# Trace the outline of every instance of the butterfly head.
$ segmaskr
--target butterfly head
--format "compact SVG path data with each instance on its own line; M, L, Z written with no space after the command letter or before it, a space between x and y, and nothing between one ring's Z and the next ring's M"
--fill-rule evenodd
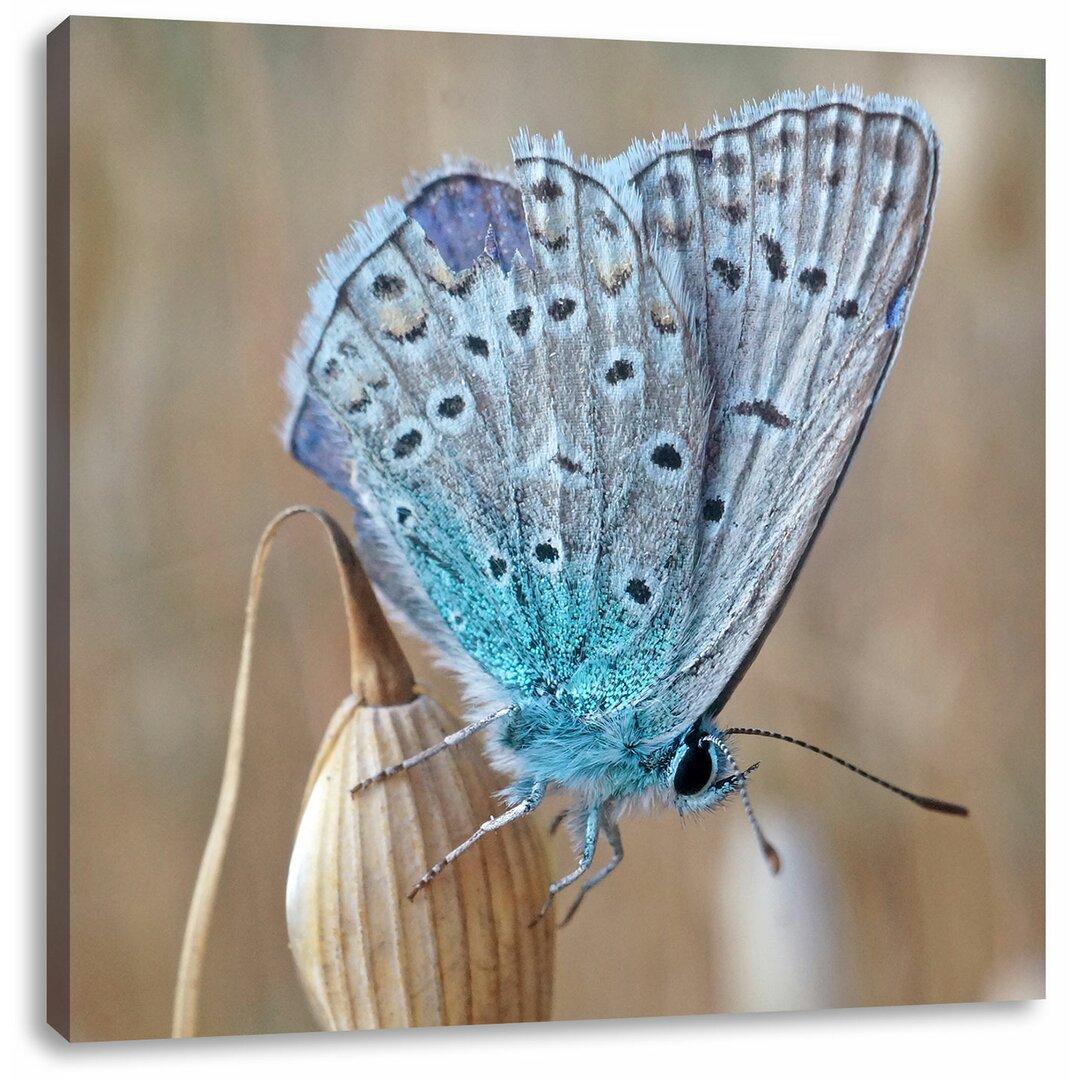
M693 813L714 809L730 795L739 791L747 776L756 766L740 771L731 753L723 742L722 733L715 728L710 719L703 717L694 723L678 741L667 767L667 782L675 808L680 814Z

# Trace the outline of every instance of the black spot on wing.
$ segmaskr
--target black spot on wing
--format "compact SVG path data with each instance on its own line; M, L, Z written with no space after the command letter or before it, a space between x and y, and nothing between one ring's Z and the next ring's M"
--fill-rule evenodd
M792 176L780 176L769 173L759 177L757 183L758 192L763 195L777 195L784 198L790 191L793 181Z
M657 194L662 198L668 198L677 199L682 190L683 186L683 180L677 173L666 173L660 179L657 186Z
M782 247L776 240L766 234L762 234L759 239L766 259L766 263L773 281L784 281L787 276L788 268Z
M585 471L583 466L566 455L558 452L551 460L560 467L565 472L572 474L583 474Z
M652 462L660 468L667 470L676 470L682 467L682 456L672 443L663 443L654 448L651 455Z
M613 386L623 381L634 378L634 368L632 363L624 359L617 359L609 368L605 374L605 378L608 383Z
M825 287L827 283L827 275L824 269L817 267L803 269L799 276L799 283L805 287L811 294L815 295L821 292Z
M758 399L753 401L743 401L736 405L735 412L741 416L755 416L768 426L782 429L791 427L792 421L779 410L771 400Z
M527 306L513 310L508 314L507 319L508 324L519 336L524 337L528 331L531 323L532 311L531 307Z
M631 265L627 262L616 266L608 272L598 270L597 278L602 288L606 294L613 297L619 293L631 279L633 272Z
M703 516L706 521L712 523L720 521L726 508L723 499L717 498L707 499L704 504L703 509Z
M597 209L593 215L594 220L600 230L613 237L619 235L619 229L615 222L603 210Z
M742 175L746 167L746 160L744 156L731 151L727 151L714 158L715 167L724 177L736 177Z
M534 550L535 556L540 562L549 563L553 563L558 560L559 554L558 550L550 544L545 542L537 545Z
M657 224L660 232L663 237L681 246L686 244L692 236L694 231L694 224L692 220L686 219L679 221L669 218L664 218L659 220Z
M484 338L469 334L464 339L464 343L468 351L474 355L486 358L489 354L489 347L487 342Z
M446 398L439 402L437 409L438 414L443 417L449 419L453 419L460 415L465 408L465 400L459 395L454 395Z
M718 257L712 262L712 268L719 276L721 281L730 292L734 292L741 286L743 279L743 271L738 265L724 258Z
M841 147L848 145L852 141L854 134L852 127L846 120L838 119L829 133L832 137L830 141Z
M676 334L678 331L678 325L675 314L669 309L662 309L654 308L651 312L651 322L655 329L662 334Z
M372 286L372 293L379 300L395 299L404 294L405 284L401 278L393 275L379 274L374 280Z
M569 241L569 230L555 236L551 236L541 231L537 230L530 233L531 237L539 242L550 251L555 252L559 252L567 248Z
M448 284L431 273L426 275L429 281L443 291L456 298L462 298L468 295L476 280L476 273L470 270L459 278Z
M408 457L419 448L423 440L422 432L414 428L401 434L395 442L393 449L393 456L397 459Z
M532 192L537 201L545 203L553 201L561 197L564 193L562 187L554 180L548 177L543 177L532 185Z

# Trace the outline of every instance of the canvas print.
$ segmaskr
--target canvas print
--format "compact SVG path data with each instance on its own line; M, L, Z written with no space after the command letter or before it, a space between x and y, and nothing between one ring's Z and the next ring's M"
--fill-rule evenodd
M1023 999L1043 995L1043 66L1041 61L335 29L72 18L50 37L50 133L51 233L50 372L70 467L51 476L54 515L70 515L69 597L51 622L50 676L69 688L50 715L50 1021L72 1040L387 1028Z

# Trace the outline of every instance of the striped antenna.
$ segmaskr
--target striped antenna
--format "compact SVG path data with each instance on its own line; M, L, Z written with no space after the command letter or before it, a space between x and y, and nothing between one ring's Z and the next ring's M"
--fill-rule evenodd
M760 849L773 874L778 875L782 866L778 852L765 836L750 802L746 782L748 775L759 767L760 762L756 762L745 770L739 771L732 754L722 740L706 734L704 740L718 746L736 773L734 780L749 821Z
M925 809L958 816L968 816L969 811L966 807L939 799L918 795L891 783L861 768L830 752L797 738L781 733L756 728L742 727L724 728L724 737L735 735L746 735L770 738L796 745L831 760L864 778L871 781Z

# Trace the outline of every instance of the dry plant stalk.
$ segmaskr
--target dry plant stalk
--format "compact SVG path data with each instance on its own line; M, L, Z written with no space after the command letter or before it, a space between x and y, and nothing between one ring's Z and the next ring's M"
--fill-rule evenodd
M490 837L447 870L411 902L405 895L427 868L492 812L492 794L499 786L475 740L352 797L349 789L374 772L442 739L460 724L432 699L414 696L413 673L393 636L348 538L331 517L311 507L294 507L281 512L264 531L253 564L223 783L189 913L177 982L173 1021L173 1037L193 1035L208 931L239 788L254 628L264 568L272 539L284 521L299 513L312 513L325 527L338 562L350 640L351 692L333 716L310 775L289 872L286 904L290 943L307 997L319 1025L327 1030L537 1020L550 1018L554 947L552 919L528 925L546 896L549 875L546 851L531 820L524 819Z

